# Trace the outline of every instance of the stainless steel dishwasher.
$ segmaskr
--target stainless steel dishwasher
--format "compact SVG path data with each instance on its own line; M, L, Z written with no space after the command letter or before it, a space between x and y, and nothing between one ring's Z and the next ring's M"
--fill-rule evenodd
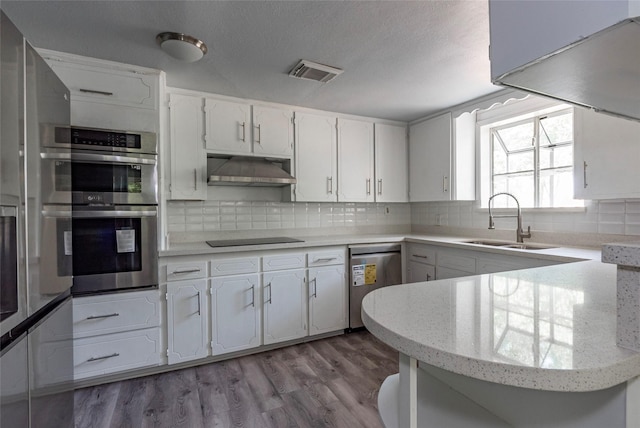
M350 246L350 261L349 312L349 330L356 329L364 326L361 317L361 306L364 296L374 290L386 286L402 283L401 244L377 244L375 245L368 245Z

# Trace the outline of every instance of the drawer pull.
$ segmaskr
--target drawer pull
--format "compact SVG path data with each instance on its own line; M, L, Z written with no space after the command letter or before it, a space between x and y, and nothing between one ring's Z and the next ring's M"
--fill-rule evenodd
M322 262L327 262L332 261L337 259L337 257L328 257L324 258L321 258L315 259L314 258L313 263Z
M87 360L87 362L90 362L102 360L119 356L121 354L117 353L112 353L114 354L97 357L92 357Z
M427 259L429 258L428 256L424 255L412 254L412 257Z
M99 315L92 315L86 318L88 320L101 319L119 316L119 313L111 313L113 314Z
M194 268L196 269L180 270L172 271L171 274L185 274L199 272L202 270L199 268Z
M115 93L111 92L95 90L80 88L79 87L79 91L85 93L101 95L108 96L113 96L114 94Z

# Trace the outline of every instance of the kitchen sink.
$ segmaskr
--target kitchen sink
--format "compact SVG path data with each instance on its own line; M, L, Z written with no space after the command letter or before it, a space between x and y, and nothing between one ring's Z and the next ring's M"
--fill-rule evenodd
M518 243L510 241L483 240L482 240L474 240L470 241L463 241L466 243L478 245L490 246L508 248L527 250L541 250L545 249L556 248L556 247L544 245L528 243Z

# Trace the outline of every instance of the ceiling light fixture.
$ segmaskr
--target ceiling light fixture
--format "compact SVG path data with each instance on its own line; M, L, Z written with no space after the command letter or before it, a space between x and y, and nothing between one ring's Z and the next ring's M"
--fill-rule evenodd
M166 53L176 59L187 62L194 62L200 60L207 52L207 46L203 41L188 35L182 33L168 32L164 32L156 35L156 41Z

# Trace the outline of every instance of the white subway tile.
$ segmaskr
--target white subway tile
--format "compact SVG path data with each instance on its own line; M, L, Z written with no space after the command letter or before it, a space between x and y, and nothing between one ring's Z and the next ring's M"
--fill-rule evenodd
M623 201L612 202L604 201L600 201L599 206L599 213L616 214L623 214L625 211L625 202Z
M608 223L600 222L598 225L598 233L605 234L625 234L625 228L624 224L620 223Z
M640 237L640 224L627 224L625 227L625 234L628 235L639 235Z
M183 222L183 224L168 224L168 231L171 232L185 232L186 230L186 226Z
M267 225L266 221L253 221L252 224L252 229L256 230L261 229L259 230L266 229L267 229Z
M631 213L635 214L636 213L640 213L640 200L627 200L626 203L625 213Z
M203 224L201 223L197 224L186 224L186 232L190 232L201 231L203 230Z
M237 222L236 225L236 229L239 230L249 230L253 229L253 226L251 222Z

